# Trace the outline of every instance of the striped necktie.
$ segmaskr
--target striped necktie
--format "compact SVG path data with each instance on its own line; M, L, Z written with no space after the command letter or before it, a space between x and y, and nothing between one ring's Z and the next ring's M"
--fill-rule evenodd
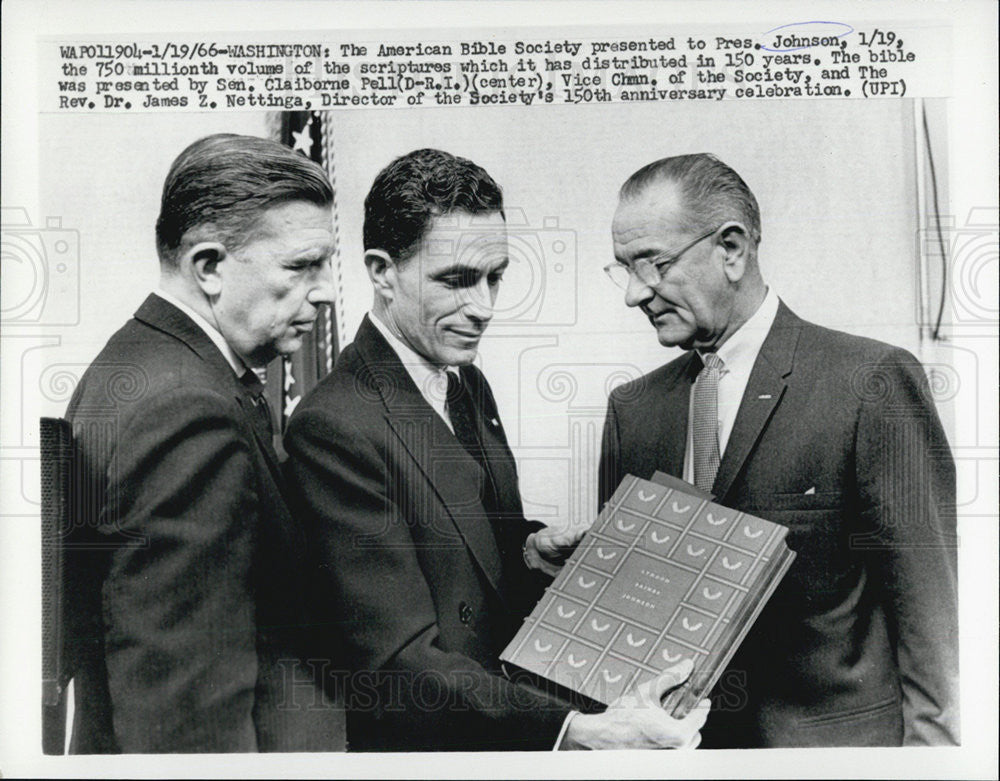
M715 353L707 353L702 356L703 366L696 379L693 390L693 414L692 431L695 485L706 492L711 491L720 463L718 404L718 385L723 362Z

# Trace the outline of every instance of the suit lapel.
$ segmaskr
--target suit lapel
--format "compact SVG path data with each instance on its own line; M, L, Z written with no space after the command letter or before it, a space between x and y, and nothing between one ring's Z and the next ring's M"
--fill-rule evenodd
M641 457L644 463L648 457L648 473L658 470L680 478L683 474L691 386L701 364L693 350L670 366L670 373L662 380L663 384L648 389L647 393L635 399L636 409L647 410L642 416L645 422L641 441L646 443L644 450L651 455ZM630 401L622 400L617 403L624 413Z
M224 356L200 326L179 309L155 294L150 294L134 315L136 319L181 341L212 368L219 377L220 386L230 391L243 411L277 485L283 486L280 467L273 443L260 435L253 421L252 400Z
M470 502L470 486L478 485L483 476L481 468L456 439L439 415L427 403L396 354L366 316L354 341L369 377L359 378L364 385L380 395L386 411L385 419L444 506L465 543L493 586L499 594L502 572L501 559L485 508L478 502Z
M696 353L692 351L685 362L678 364L678 372L668 380L668 387L663 397L663 414L656 418L664 428L658 441L663 443L664 464L663 471L677 477L683 477L686 448L691 388L701 365Z
M791 375L801 322L781 301L773 324L762 346L749 378L730 437L712 488L712 493L724 502L726 495L781 401L787 387L786 378Z

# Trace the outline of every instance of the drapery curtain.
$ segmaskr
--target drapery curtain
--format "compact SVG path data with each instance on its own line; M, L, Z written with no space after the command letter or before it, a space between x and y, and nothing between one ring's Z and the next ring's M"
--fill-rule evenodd
M338 354L338 314L341 285L336 283L337 299L331 306L323 308L313 332L304 339L302 348L291 357L275 359L267 368L266 394L273 410L278 414L278 429L282 431L299 400L331 370ZM269 119L272 136L323 166L336 188L330 120L331 112L299 111L274 113ZM340 248L335 188L333 210L335 249L333 263L335 276L339 280ZM278 452L284 454L278 442Z

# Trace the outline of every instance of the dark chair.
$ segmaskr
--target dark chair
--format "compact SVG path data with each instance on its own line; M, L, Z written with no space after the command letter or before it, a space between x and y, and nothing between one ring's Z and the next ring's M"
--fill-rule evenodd
M77 695L86 690L87 700L76 699L76 717L83 725L83 733L74 732L70 752L113 753L115 749L104 663L104 630L102 612L102 587L112 551L124 546L144 544L144 538L117 529L114 524L102 523L104 507L104 470L89 467L84 452L83 442L88 443L90 456L103 460L117 440L117 419L102 409L78 412L73 422L57 418L40 419L42 503L42 644L43 648L42 739L44 754L66 753L67 709L67 686L75 678Z
M42 418L40 422L41 484L42 616L42 741L44 754L64 754L67 704L66 689L73 675L70 645L66 636L66 592L65 587L66 537L72 527L71 498L73 453L72 430L69 422L59 418Z

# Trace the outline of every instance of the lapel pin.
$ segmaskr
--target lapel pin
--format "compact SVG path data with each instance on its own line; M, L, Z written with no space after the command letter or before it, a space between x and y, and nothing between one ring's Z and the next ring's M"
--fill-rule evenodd
M495 417L490 419L490 424L495 427L499 426L499 420Z
M772 394L762 394L758 396L758 399L763 400L771 399L772 398Z

